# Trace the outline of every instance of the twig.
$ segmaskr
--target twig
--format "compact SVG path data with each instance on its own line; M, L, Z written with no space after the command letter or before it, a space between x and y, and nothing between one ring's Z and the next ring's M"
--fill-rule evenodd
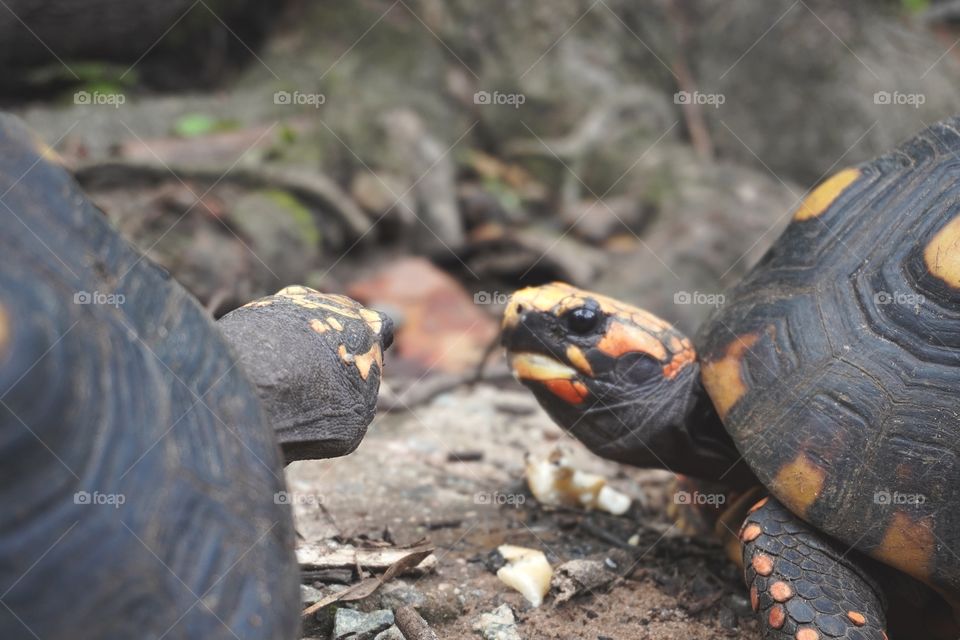
M407 605L396 608L394 612L395 624L406 640L439 640L437 634L431 629L427 623L412 606Z
M667 5L666 13L668 20L672 23L677 47L672 65L677 81L678 90L692 95L697 89L696 83L684 53L688 40L688 31L686 21L682 13L682 9L675 0L671 0ZM698 155L705 159L711 159L715 153L709 131L701 107L695 100L690 99L680 105L690 137L691 143Z

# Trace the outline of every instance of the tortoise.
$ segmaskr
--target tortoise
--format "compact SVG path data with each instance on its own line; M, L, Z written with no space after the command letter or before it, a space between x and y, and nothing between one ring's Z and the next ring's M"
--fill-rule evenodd
M291 510L282 475L283 461L344 454L357 446L374 412L384 350L393 333L389 319L344 297L293 286L236 310L214 323L185 289L118 235L46 148L12 116L0 115L0 343L0 624L1 638L235 638L292 639L298 636L300 599Z
M960 395L960 117L935 124L887 155L840 171L816 187L799 204L788 227L751 271L733 287L692 340L667 321L629 304L559 282L518 290L504 312L502 336L515 376L533 392L550 416L598 455L632 465L667 469L684 475L686 488L723 489L724 510L714 510L713 523L744 568L744 577L765 638L786 640L912 638L957 638L960 600ZM711 496L692 499L689 491L674 500L695 506Z

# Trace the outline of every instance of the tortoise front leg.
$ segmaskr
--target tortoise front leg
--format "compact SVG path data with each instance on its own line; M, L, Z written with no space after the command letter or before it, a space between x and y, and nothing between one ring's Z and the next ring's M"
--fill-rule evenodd
M760 501L751 509L740 531L745 578L753 609L759 615L765 640L886 640L885 602L880 590L848 554L849 550L811 528L771 496Z

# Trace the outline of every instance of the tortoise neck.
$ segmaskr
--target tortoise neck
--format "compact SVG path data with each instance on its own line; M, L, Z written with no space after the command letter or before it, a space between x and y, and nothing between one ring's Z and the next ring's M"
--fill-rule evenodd
M704 387L698 377L693 387L690 405L679 428L689 441L690 460L683 465L686 474L703 479L725 483L734 488L742 489L759 483L733 442Z

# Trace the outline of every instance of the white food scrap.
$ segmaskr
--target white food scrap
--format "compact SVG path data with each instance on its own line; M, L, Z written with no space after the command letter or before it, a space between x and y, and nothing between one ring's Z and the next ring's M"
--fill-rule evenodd
M526 468L526 479L531 492L542 505L581 507L600 510L616 515L623 515L629 508L632 501L630 497L609 486L606 479L601 476L574 469L561 451L555 450L546 458L538 458L528 457Z

